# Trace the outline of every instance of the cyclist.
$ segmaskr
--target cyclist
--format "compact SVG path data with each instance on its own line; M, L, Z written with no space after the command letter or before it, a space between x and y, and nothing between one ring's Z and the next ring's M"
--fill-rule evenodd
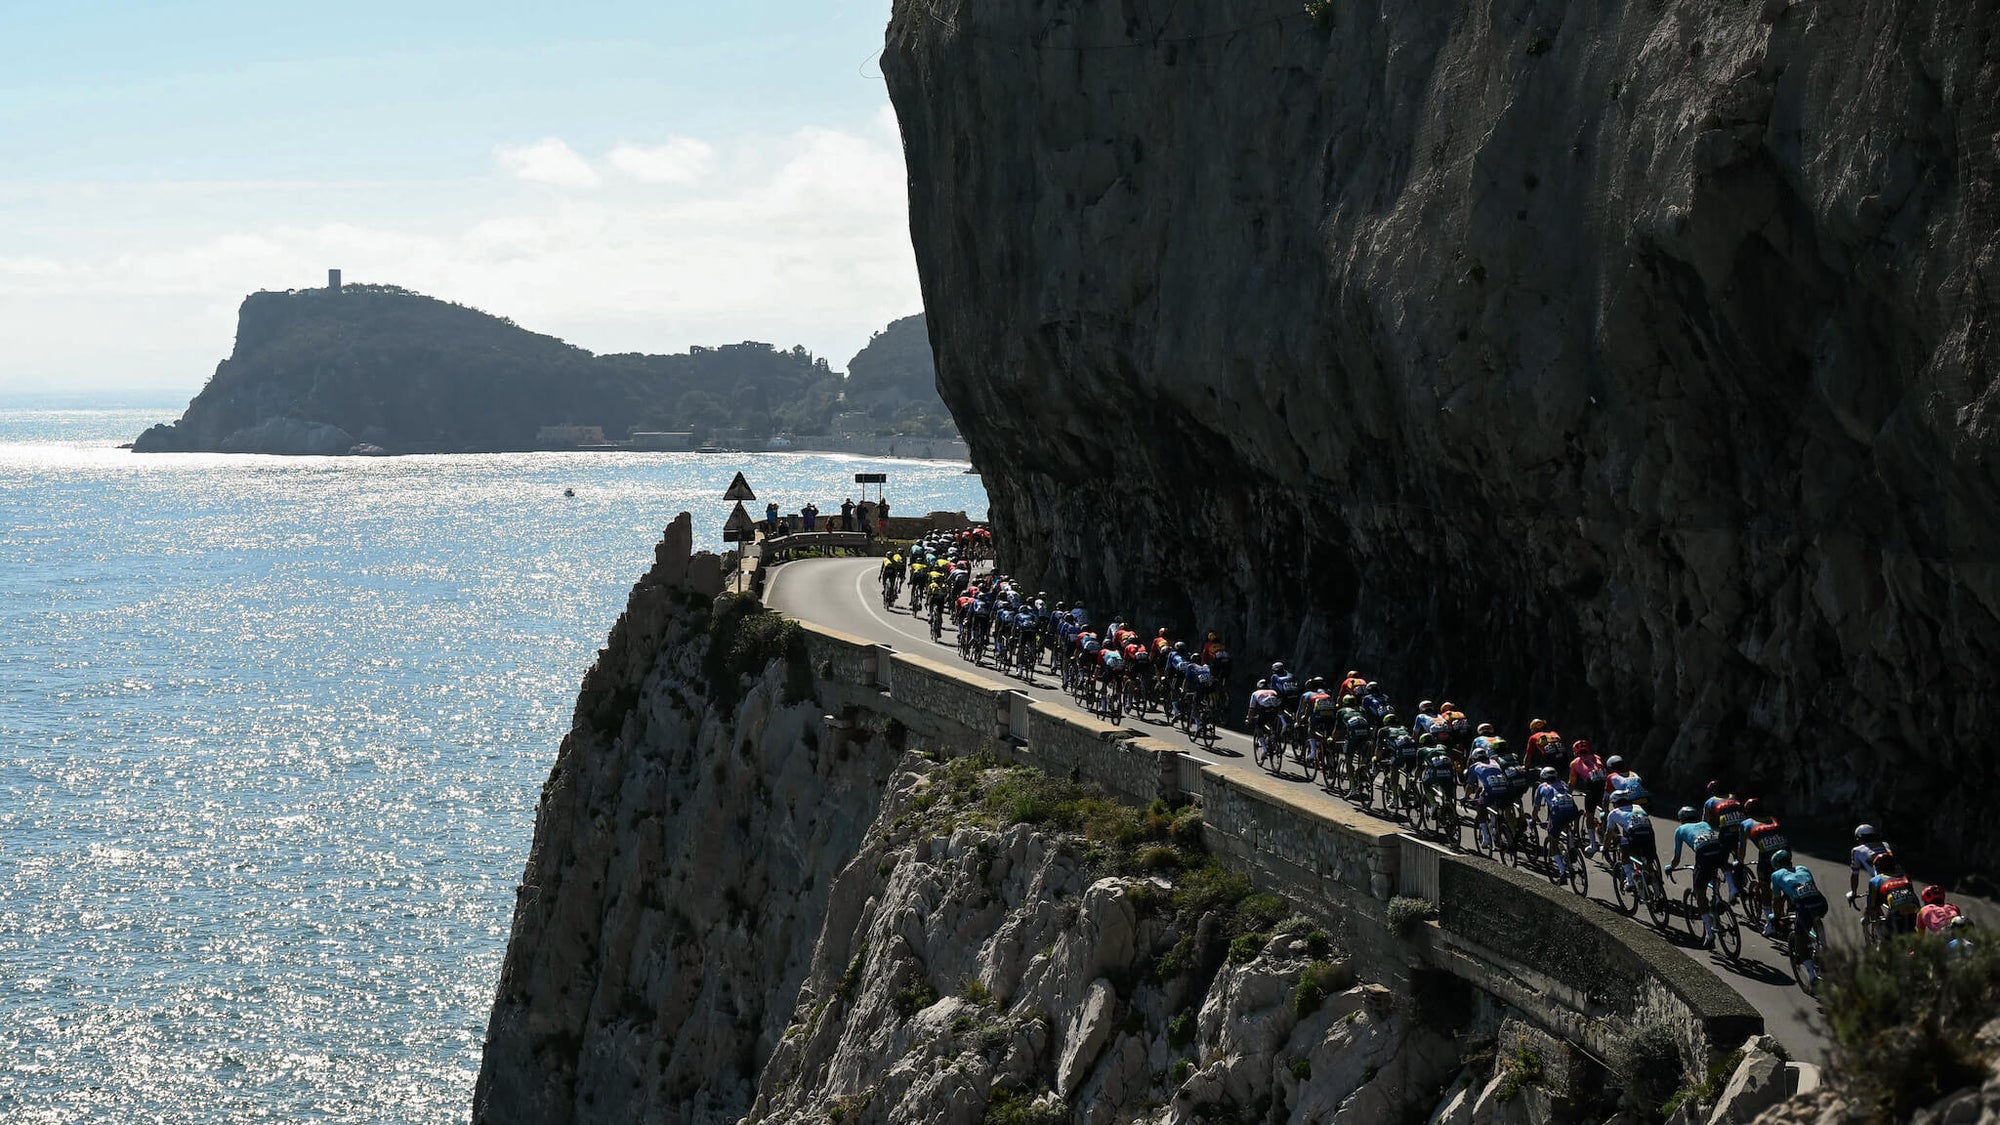
M1960 907L1946 901L1946 893L1940 885L1932 884L1925 887L1920 895L1923 905L1918 914L1918 928L1922 931L1934 935L1945 936L1946 932L1961 915Z
M1199 654L1204 663L1212 661L1216 653L1227 649L1216 632L1211 631L1207 633L1205 642L1200 650Z
M1493 845L1492 825L1494 815L1501 813L1507 801L1507 782L1503 768L1491 760L1484 750L1474 750L1467 771L1466 783L1469 797L1477 808L1477 830L1484 846L1490 849Z
M1340 695L1345 696L1354 696L1357 700L1365 693L1367 684L1357 670L1349 670L1344 677L1340 686Z
M1588 829L1591 837L1589 849L1593 854L1602 843L1599 833L1600 812L1606 792L1606 770L1604 761L1586 740L1579 739L1571 744L1572 757L1568 770L1570 785L1573 791L1583 796Z
M1629 792L1613 798L1614 807L1607 817L1607 846L1615 845L1623 855L1623 872L1629 888L1637 889L1637 878L1643 874L1657 873L1659 865L1651 818Z
M1437 706L1434 701L1427 699L1419 702L1411 724L1412 728L1419 736L1435 733L1442 723L1437 711Z
M1394 713L1386 713L1376 733L1377 755L1383 766L1385 776L1394 779L1406 778L1413 781L1424 751L1418 740ZM1407 785L1403 791L1409 792Z
M1683 846L1690 851L1693 884L1697 907L1701 912L1703 927L1702 948L1713 949L1715 942L1715 904L1711 903L1708 888L1709 884L1721 870L1727 857L1728 845L1718 831L1700 819L1698 811L1693 806L1683 806L1678 813L1680 824L1674 835L1674 852L1666 871L1677 870Z
M1614 755L1606 761L1606 794L1615 804L1617 796L1622 793L1630 794L1634 803L1643 807L1650 796L1637 772L1627 768L1622 756Z
M1301 686L1296 676L1290 672L1283 661L1272 663L1268 680L1269 688L1277 693L1286 712L1295 712L1301 691Z
M1379 725L1385 722L1392 709L1391 702L1379 684L1371 681L1366 685L1366 692L1361 698L1361 710Z
M1747 851L1754 848L1757 862L1755 877L1759 885L1769 886L1776 869L1775 859L1782 853L1789 859L1789 842L1777 819L1765 812L1760 799L1751 798L1743 804L1746 815L1741 830Z
M1745 815L1743 803L1720 780L1713 780L1706 787L1706 798L1702 809L1704 821L1718 830L1731 845L1732 859L1741 860L1743 840L1741 826Z
M1569 873L1566 850L1562 845L1563 836L1576 822L1580 814L1574 796L1554 768L1545 766L1539 772L1539 784L1535 789L1531 809L1537 820L1542 820L1542 809L1547 808L1546 823L1549 852L1555 857L1558 874L1566 879Z
M1851 853L1850 872L1850 889L1846 898L1851 905L1857 899L1861 878L1864 871L1871 880L1876 873L1874 864L1877 857L1889 849L1878 831L1872 824L1863 823L1856 828L1854 834L1855 843Z
M1467 754L1473 730L1472 725L1463 712L1452 701L1445 701L1439 705L1439 718L1443 729L1438 738L1462 758Z
M1127 669L1124 655L1115 645L1103 644L1096 655L1096 676L1101 699L1108 701L1116 699L1122 708L1122 689Z
M1779 927L1788 925L1794 933L1805 933L1826 916L1829 903L1816 885L1812 874L1803 863L1795 863L1789 850L1781 850L1773 856L1773 871L1770 882L1773 909L1765 914L1763 934L1774 937ZM1807 961L1808 984L1816 982L1818 971L1817 963Z
M1530 721L1525 763L1529 768L1550 767L1566 773L1569 763L1562 751L1562 736L1549 727L1544 720L1537 718Z
M1496 734L1494 726L1490 723L1483 722L1478 725L1476 734L1470 744L1474 751L1485 750L1489 756L1498 759L1502 750L1496 744L1501 743Z
M1151 654L1156 662L1164 660L1168 651L1183 651L1183 646L1171 640L1168 628L1163 626L1159 628L1156 636L1151 643Z
M1271 689L1267 680L1259 680L1250 697L1245 720L1246 727L1254 736L1261 733L1267 741L1267 753L1276 751L1275 743L1283 736L1284 710L1281 698L1275 690Z
M1316 764L1325 764L1327 745L1337 736L1339 729L1338 720L1339 702L1328 692L1323 678L1315 676L1307 680L1298 710L1298 719L1307 733L1311 760Z
M1444 747L1436 743L1434 735L1427 733L1418 737L1423 748L1424 758L1421 777L1422 785L1436 794L1441 801L1455 804L1457 797L1455 764Z
M1875 855L1873 863L1875 874L1869 881L1864 921L1882 920L1891 935L1915 933L1921 903L1915 888L1910 879L1903 873L1900 861L1893 852L1885 849Z
M1217 690L1218 686L1210 666L1197 655L1185 660L1182 669L1180 685L1181 704L1177 717L1203 719L1210 698Z

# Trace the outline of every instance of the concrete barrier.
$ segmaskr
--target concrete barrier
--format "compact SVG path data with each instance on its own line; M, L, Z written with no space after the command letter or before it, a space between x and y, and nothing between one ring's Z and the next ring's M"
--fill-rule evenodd
M1763 1030L1762 1017L1740 994L1650 929L1521 870L1436 849L1438 938L1433 944L1433 961L1530 1014L1546 1013L1545 1026L1604 1058L1632 1028L1657 1021L1672 1027L1689 1062L1706 1060L1714 1051L1730 1049Z

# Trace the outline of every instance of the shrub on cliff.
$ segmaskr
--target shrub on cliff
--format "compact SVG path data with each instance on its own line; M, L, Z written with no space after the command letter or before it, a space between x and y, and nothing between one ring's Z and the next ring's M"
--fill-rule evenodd
M786 703L799 702L811 694L811 674L800 626L782 615L764 610L754 595L736 595L721 602L709 625L710 643L704 666L712 701L725 710L733 710L741 698L741 677L759 675L770 662L781 659L787 662Z
M1878 1121L1902 1120L1943 1095L1983 1080L1990 1054L1975 1037L1982 1025L2000 1015L2000 950L1989 943L1953 951L1942 940L1923 935L1903 938L1867 950L1829 950L1821 1000L1835 1044L1830 1074L1852 1104Z

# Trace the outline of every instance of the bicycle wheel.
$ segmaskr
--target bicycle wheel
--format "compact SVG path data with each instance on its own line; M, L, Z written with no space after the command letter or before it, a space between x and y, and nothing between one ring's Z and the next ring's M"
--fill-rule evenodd
M1567 883L1572 892L1582 898L1587 898L1589 889L1589 865L1583 851L1583 846L1572 837L1564 855L1568 868Z
M1413 830L1420 834L1428 833L1431 822L1431 802L1425 793L1420 790L1411 808L1411 825Z
M1669 927L1670 905L1662 878L1648 872L1644 877L1647 891L1646 907L1653 925L1657 928L1664 930Z
M1716 911L1716 926L1717 944L1727 959L1734 961L1740 958L1741 950L1741 929L1735 912L1730 909Z
M1635 915L1644 898L1643 886L1638 885L1628 886L1625 874L1615 867L1610 870L1611 885L1615 907L1622 913L1628 916Z
M1786 947L1793 977L1803 992L1809 996L1816 996L1818 984L1818 973L1817 969L1819 945L1816 930L1801 931L1795 926Z
M1684 924L1691 936L1698 940L1702 937L1701 914L1693 887L1682 892L1682 911Z
M1454 851L1461 846L1460 828L1461 820L1455 796L1448 790L1440 793L1437 821L1439 832Z
M1480 855L1490 860L1494 858L1497 850L1495 844L1499 830L1499 826L1492 824L1490 816L1476 816L1473 821L1473 834L1474 850Z

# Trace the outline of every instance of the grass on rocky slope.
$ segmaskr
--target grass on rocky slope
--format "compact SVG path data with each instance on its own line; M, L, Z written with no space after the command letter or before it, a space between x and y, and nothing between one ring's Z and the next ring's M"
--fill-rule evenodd
M1085 863L1100 874L1152 879L1129 889L1136 908L1168 916L1184 937L1154 964L1153 974L1164 980L1193 968L1195 929L1205 915L1216 914L1218 935L1230 944L1229 957L1236 964L1253 959L1274 932L1291 932L1306 937L1315 957L1324 957L1329 947L1325 935L1294 914L1281 896L1257 891L1248 878L1224 867L1201 843L1201 811L1193 806L1175 807L1157 799L1144 809L1111 800L1092 788L1024 766L1000 762L984 755L947 760L932 776L932 786L913 800L913 814L934 819L933 830L969 823L997 830L1022 823L1083 837Z
M1920 935L1901 938L1868 950L1830 950L1820 999L1836 1045L1829 1075L1851 1102L1877 1121L1906 1121L1920 1108L1956 1090L1981 1082L1992 1054L1976 1037L1983 1024L2000 1017L2000 947L1989 941L1952 951L1942 939Z

